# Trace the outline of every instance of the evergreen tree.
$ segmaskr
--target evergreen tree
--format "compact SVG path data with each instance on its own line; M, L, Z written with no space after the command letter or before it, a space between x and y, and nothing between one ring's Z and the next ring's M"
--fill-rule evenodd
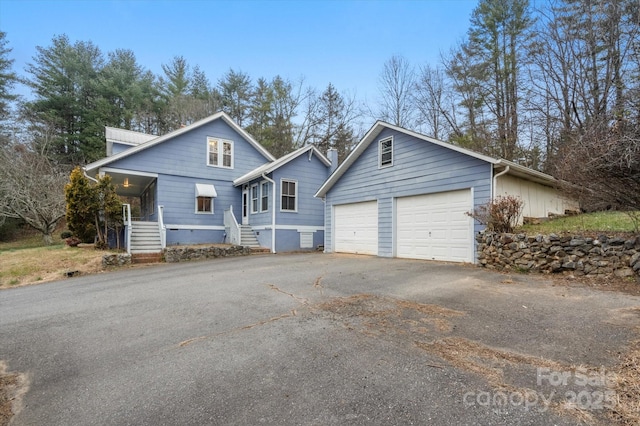
M253 88L251 80L248 74L230 69L218 82L218 89L221 98L222 110L226 112L238 125L245 126L249 116L253 94Z
M12 69L14 59L10 58L9 55L12 51L12 49L8 47L8 41L6 38L6 33L0 30L0 122L8 118L10 109L8 104L18 98L12 91L15 84L18 80L16 73Z
M98 90L99 74L104 62L102 55L98 47L89 42L77 42L72 45L66 35L54 37L51 47L46 48L38 46L34 62L28 65L27 71L32 76L28 83L34 92L34 100L25 105L35 126L42 126L52 129L56 136L51 147L50 154L60 162L70 164L82 164L102 158L104 151L104 117L100 116L101 110L96 108L99 95Z

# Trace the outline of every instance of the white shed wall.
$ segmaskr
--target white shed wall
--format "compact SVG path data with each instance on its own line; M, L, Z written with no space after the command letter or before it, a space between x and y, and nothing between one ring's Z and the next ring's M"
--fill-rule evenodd
M558 214L564 214L566 209L576 209L578 206L576 202L568 199L562 195L554 188L506 174L497 178L496 187L494 193L495 196L502 195L513 195L521 197L524 202L523 216L539 218L546 217L551 213Z

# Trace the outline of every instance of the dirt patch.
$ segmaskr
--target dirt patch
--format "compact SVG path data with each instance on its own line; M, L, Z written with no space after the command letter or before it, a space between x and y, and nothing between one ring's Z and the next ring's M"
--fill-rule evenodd
M13 416L20 411L22 397L27 389L27 381L25 375L18 373L7 373L5 363L0 360L0 426L4 426L8 425Z
M608 412L611 419L621 425L640 425L640 341L636 341L632 345L629 351L624 357L616 372L613 390L616 396L616 403L614 408Z
M330 318L341 323L347 328L371 337L391 339L401 344L413 345L428 354L440 358L450 366L482 377L494 391L493 395L516 395L524 401L535 401L538 409L549 409L563 416L569 416L582 424L603 424L640 425L640 342L636 343L630 352L624 355L619 366L603 373L604 366L572 365L553 360L512 351L508 349L490 347L460 336L455 336L456 322L462 320L466 313L431 304L424 304L367 294L359 294L350 297L336 298L311 307L312 311L319 310ZM640 326L640 306L612 311L610 320L627 326ZM567 378L568 384L559 385L553 381L564 374ZM616 379L600 381L604 373ZM598 399L603 395L607 395L605 399Z
M357 330L368 335L426 335L430 333L450 333L455 327L449 318L465 316L464 312L453 310L436 305L419 303L367 294L359 294L353 296L341 298L335 298L315 306L314 308L325 312L330 318L341 321L348 328Z
M555 286L580 287L586 287L597 290L619 292L635 296L640 296L640 278L621 278L613 276L593 277L577 277L568 274L566 275L553 275L553 282Z

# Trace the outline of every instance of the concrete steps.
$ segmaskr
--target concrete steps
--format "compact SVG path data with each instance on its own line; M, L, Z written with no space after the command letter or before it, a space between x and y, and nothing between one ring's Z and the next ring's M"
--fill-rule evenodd
M262 248L259 243L251 226L245 225L240 225L241 234L240 239L240 245L244 246L248 246L254 249L260 249Z
M132 223L132 229L130 245L130 251L132 255L137 254L161 253L162 251L161 237L157 222L149 222L137 221Z

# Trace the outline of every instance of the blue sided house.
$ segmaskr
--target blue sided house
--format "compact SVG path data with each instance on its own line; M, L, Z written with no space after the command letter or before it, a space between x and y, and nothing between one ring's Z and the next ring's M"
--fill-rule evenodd
M475 234L484 228L467 214L498 195L511 195L520 197L524 202L524 217L546 217L551 213L564 213L565 209L576 209L575 203L562 197L555 188L556 180L551 176L502 159L496 159L389 124L378 121L368 132L351 153L319 189L316 196L325 200L325 252L342 252L383 256L474 263L475 259Z
M120 196L139 201L133 211L129 202L124 204L125 220L125 244L130 253L156 253L168 245L185 245L219 243L223 242L267 248L272 252L316 249L324 240L324 202L314 196L331 171L331 162L313 146L305 146L277 160L225 113L221 112L162 136L149 135L120 129L106 127L107 157L84 167L86 175L93 178L107 173L111 176Z

